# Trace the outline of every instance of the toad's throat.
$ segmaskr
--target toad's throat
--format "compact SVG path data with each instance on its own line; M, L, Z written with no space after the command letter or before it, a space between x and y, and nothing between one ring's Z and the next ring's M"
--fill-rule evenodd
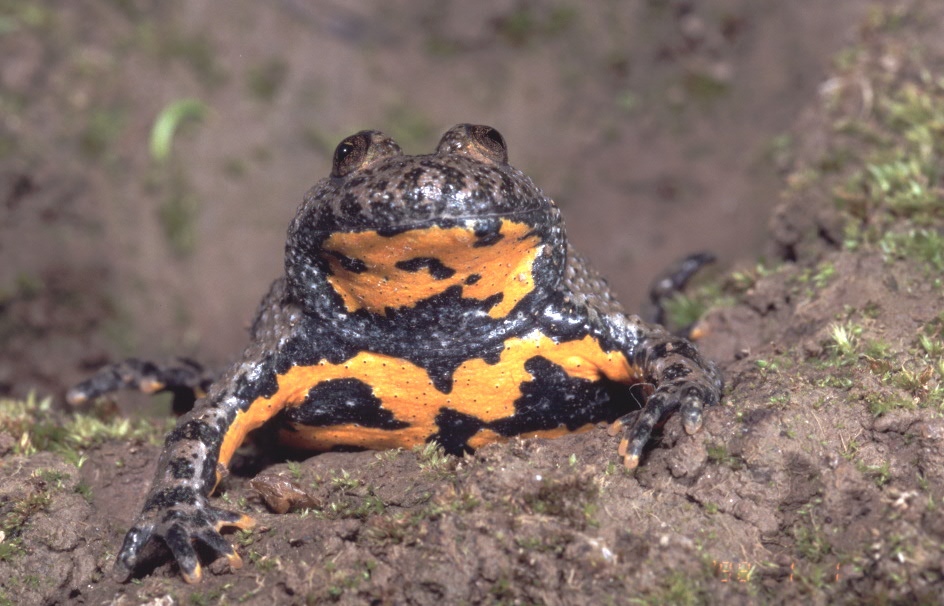
M522 299L534 290L533 264L544 248L541 239L526 223L502 219L499 230L485 234L477 233L472 224L447 228L434 226L404 231L392 236L381 235L376 231L334 233L321 245L330 267L329 283L341 298L348 312L364 309L377 314L385 314L388 308L414 307L418 303L439 295L451 288L460 288L462 297L494 302L487 313L495 319L506 317Z

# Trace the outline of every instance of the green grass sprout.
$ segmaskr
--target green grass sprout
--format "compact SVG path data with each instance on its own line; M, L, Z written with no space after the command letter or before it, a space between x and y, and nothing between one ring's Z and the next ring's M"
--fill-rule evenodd
M158 115L151 130L149 148L152 159L158 162L164 162L170 155L174 136L180 124L187 120L202 120L208 112L208 106L198 99L184 98L170 103L163 108Z

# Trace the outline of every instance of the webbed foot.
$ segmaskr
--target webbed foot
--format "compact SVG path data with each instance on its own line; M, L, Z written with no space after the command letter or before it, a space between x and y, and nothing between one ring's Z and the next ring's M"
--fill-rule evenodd
M622 432L623 436L619 444L618 451L627 469L633 469L638 466L643 450L656 426L676 411L680 414L683 427L688 434L695 434L702 426L705 406L717 404L721 388L714 389L694 381L681 380L677 382L660 385L647 401L642 409L619 418L609 428L610 435L616 435Z
M218 558L225 557L233 570L242 567L241 558L230 543L218 532L223 528L229 526L245 529L253 527L256 521L246 515L210 506L205 503L205 499L199 499L191 503L184 502L164 509L145 509L125 537L124 542L115 562L115 575L121 580L127 580L131 575L142 553L142 549L154 538L160 538L167 545L179 567L184 580L189 583L198 583L202 577L202 568L194 544L199 542Z

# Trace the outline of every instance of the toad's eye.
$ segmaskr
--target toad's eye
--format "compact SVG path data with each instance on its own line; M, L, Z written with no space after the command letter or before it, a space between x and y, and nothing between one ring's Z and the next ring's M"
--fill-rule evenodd
M337 178L343 177L360 168L380 158L398 155L402 153L398 145L381 132L377 131L362 131L345 139L336 147L333 158L333 164L331 176Z
M344 162L344 161L355 149L354 145L348 142L341 142L335 151L334 158L334 164L340 164Z
M342 141L336 148L334 153L333 162L332 176L337 177L343 177L350 173L361 165L366 158L371 139L369 133L365 132L360 132Z
M480 162L500 165L508 163L508 152L506 143L502 135L495 129L487 125L465 124L458 124L444 134L437 147L437 154L456 154L471 157Z
M470 128L470 135L489 151L492 156L498 161L507 162L507 147L503 136L495 129L491 127L482 125L478 125Z
M504 138L495 128L485 125L466 125L466 134L473 150L483 158L488 160L497 164L506 164L508 161L508 151Z

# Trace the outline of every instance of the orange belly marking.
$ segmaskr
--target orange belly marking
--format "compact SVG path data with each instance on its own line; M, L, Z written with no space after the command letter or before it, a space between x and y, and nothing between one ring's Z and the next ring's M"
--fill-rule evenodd
M453 390L447 395L436 389L425 370L406 360L364 351L342 364L331 364L324 361L312 366L296 366L277 378L279 388L272 397L256 399L246 411L239 412L225 438L221 449L220 462L226 463L247 432L259 426L283 408L302 404L312 387L323 381L345 378L357 379L369 385L385 410L392 412L397 420L409 423L409 427L393 430L368 428L349 423L319 427L303 426L298 433L283 432L292 447L322 450L338 445L355 446L373 449L409 447L422 443L439 429L434 420L444 407L488 422L512 416L514 412L514 401L522 396L520 384L534 379L525 369L525 362L535 356L542 356L563 368L569 375L594 381L605 377L616 382L631 383L639 381L639 373L620 352L604 352L594 337L587 336L580 340L558 343L535 330L524 337L508 340L497 364L488 364L479 358L466 361L457 368L453 376ZM473 447L500 438L486 428L469 441ZM566 428L533 433L550 437L567 433Z

